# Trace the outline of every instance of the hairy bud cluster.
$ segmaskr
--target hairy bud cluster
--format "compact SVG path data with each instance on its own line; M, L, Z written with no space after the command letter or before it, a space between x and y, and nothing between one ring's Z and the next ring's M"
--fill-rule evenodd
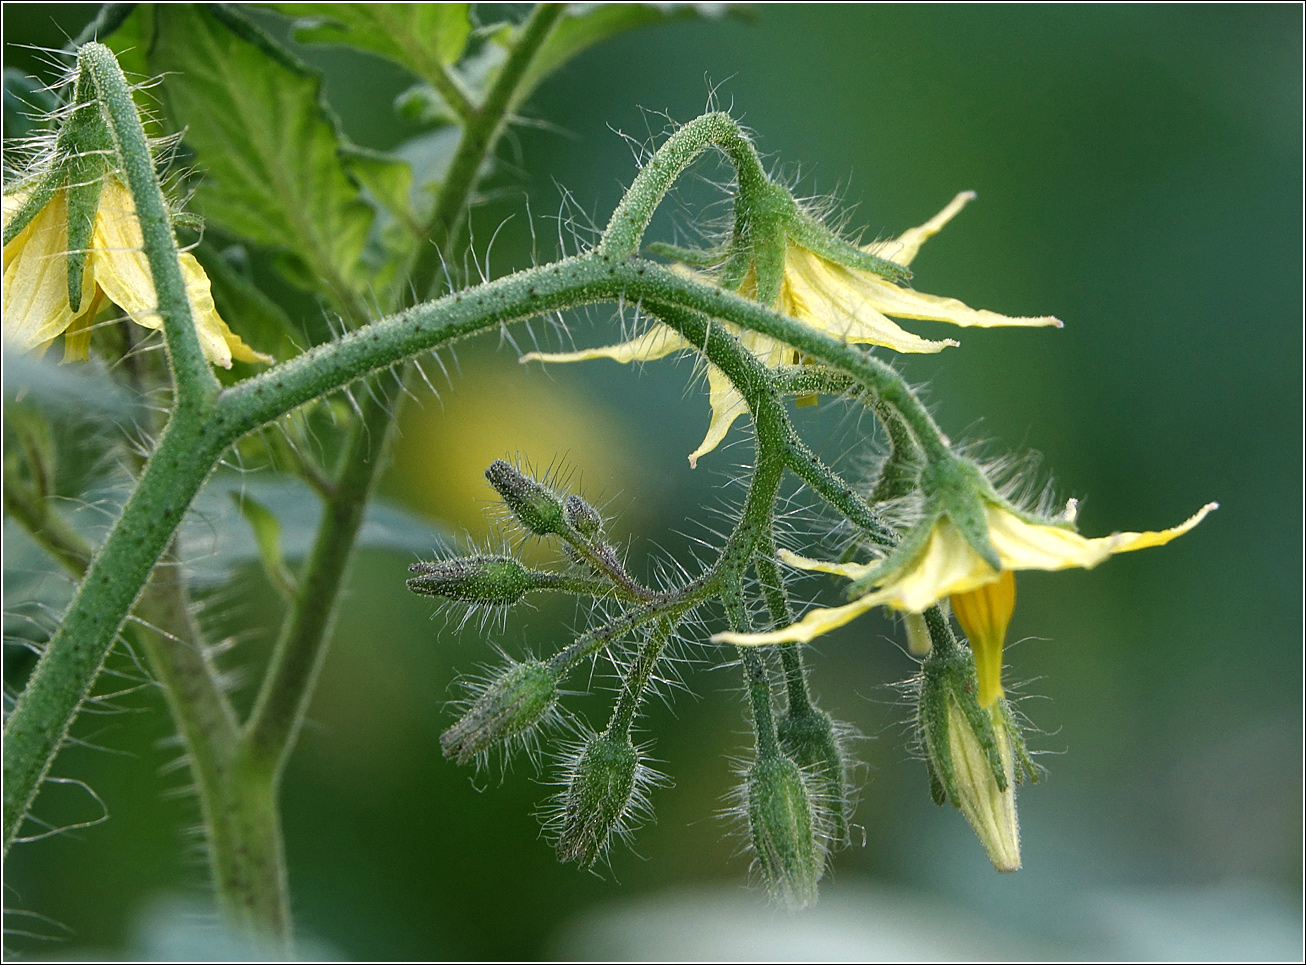
M756 859L771 894L794 910L816 901L817 885L823 868L823 855L816 842L812 801L799 767L782 753L764 754L749 771L746 783L747 812L750 838Z
M628 735L617 736L606 732L590 739L581 750L565 794L561 819L561 829L556 844L557 857L563 862L576 861L581 868L591 868L606 852L613 833L620 830L636 799L638 773L640 769L639 754Z
M512 664L495 677L463 716L440 737L445 757L454 757L460 764L466 763L500 743L524 737L543 721L555 707L558 697L558 672L538 660Z

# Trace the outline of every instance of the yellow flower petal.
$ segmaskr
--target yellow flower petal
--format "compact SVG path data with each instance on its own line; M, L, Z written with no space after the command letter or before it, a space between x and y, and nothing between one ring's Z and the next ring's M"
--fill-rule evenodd
M1014 574L1005 569L997 580L970 591L951 595L950 600L954 614L968 639L974 656L978 681L978 702L981 707L990 707L1002 693L1001 678L1003 645L1016 600Z
M792 299L801 307L794 317L816 329L851 343L877 344L899 352L923 354L936 353L957 344L954 340L931 341L904 330L883 314L879 287L867 285L868 273L838 265L796 245L790 245L786 256L785 278Z
M735 420L749 411L746 400L734 387L728 378L714 366L709 364L708 375L711 416L709 427L705 438L698 448L688 456L691 468L696 468L698 459L703 455L715 449L724 439Z
M850 622L869 610L884 603L884 594L871 593L841 607L812 609L800 620L789 626L772 632L753 634L727 632L714 635L711 641L742 646L756 646L795 642L804 643Z
M903 266L909 266L926 240L936 234L970 201L975 199L976 195L975 191L965 191L957 194L945 208L924 224L906 231L897 238L886 241L876 242L863 247L863 251L894 262Z
M658 323L642 335L630 341L613 345L567 353L551 353L533 352L522 355L519 361L571 362L605 358L624 364L639 361L650 361L662 358L673 352L694 347L672 328Z
M35 217L3 250L3 337L19 349L26 351L40 347L59 335L69 326L75 314L68 301L67 262L67 201L65 191L59 190ZM24 195L16 194L4 197L4 221L8 221L21 205ZM83 283L83 301L84 305L93 286Z
M813 609L792 626L764 634L723 634L712 639L744 646L808 640L845 624L870 609L880 605L919 614L945 597L961 595L1001 579L1006 571L1029 569L1056 570L1073 567L1091 568L1113 554L1162 545L1191 530L1219 505L1211 502L1181 524L1163 531L1114 534L1106 537L1087 538L1059 525L1030 523L1003 506L991 503L986 506L989 540L999 556L1002 570L994 570L971 546L945 515L935 521L921 551L894 573L889 574L875 590L842 607ZM810 560L782 550L779 558L797 567L863 579L876 565L826 563Z

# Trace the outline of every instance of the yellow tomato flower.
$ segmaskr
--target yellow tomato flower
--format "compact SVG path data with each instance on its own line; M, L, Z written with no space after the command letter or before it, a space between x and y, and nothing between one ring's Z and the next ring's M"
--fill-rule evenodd
M920 549L908 559L868 564L818 562L781 550L781 559L800 568L844 576L855 580L872 579L875 589L854 601L841 607L813 609L791 626L761 634L722 633L712 640L739 645L765 645L790 642L805 642L846 624L874 607L883 606L919 614L945 597L964 594L1000 580L1004 572L1029 569L1056 570L1073 567L1091 568L1112 555L1167 543L1195 527L1218 503L1209 503L1181 525L1157 532L1119 533L1099 538L1085 538L1067 526L1054 523L1033 523L1001 503L985 500L988 538L1002 566L995 570L971 545L945 514L935 519Z
M901 328L887 316L948 322L962 327L1025 326L1062 326L1056 317L1013 317L971 308L957 299L934 296L901 287L873 273L835 263L790 240L786 247L784 273L776 310L848 343L880 345L902 353L935 353L959 343L953 340L927 340ZM569 353L528 353L521 361L569 362L606 358L622 363L654 360L694 346L673 330L657 324L642 336L624 343ZM746 402L722 372L708 364L708 380L712 416L704 441L688 458L692 467L702 455L717 448L735 420L748 411ZM906 267L913 261L923 243L949 222L976 194L963 191L932 219L894 239L863 246L863 251ZM772 368L798 362L800 356L791 348L764 335L745 331L738 334L744 347ZM739 292L747 298L756 294L756 279L750 272Z
M81 305L69 304L67 275L68 209L66 189L57 190L37 216L3 248L3 332L5 341L23 350L44 350L59 334L65 334L65 361L86 359L94 317L106 300L116 304L137 323L152 330L163 327L142 236L131 193L118 177L109 175L104 182L84 268ZM234 359L247 362L273 362L272 357L253 350L228 328L216 311L207 276L193 254L180 253L180 265L197 333L207 360L228 369ZM4 221L6 225L25 199L21 192L3 197Z

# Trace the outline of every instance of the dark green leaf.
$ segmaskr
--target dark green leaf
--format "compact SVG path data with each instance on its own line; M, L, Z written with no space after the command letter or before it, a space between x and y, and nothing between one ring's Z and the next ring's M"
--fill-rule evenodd
M154 11L156 35L148 63L153 71L167 75L161 90L173 122L185 132L185 143L198 155L197 166L205 176L196 193L196 204L207 219L240 236L292 254L316 283L355 289L361 285L360 257L373 216L340 155L341 142L334 119L321 100L321 79L251 25L227 10L221 22L208 11L189 4L159 5Z

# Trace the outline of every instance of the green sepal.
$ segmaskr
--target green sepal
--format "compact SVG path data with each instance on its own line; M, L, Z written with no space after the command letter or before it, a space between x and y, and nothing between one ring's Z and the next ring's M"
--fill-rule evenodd
M769 891L791 908L797 910L815 901L823 864L823 853L816 843L812 803L799 767L785 755L774 752L761 756L749 771L746 785L747 809L751 842Z
M833 719L825 712L809 704L798 710L791 708L776 720L777 737L782 750L796 764L815 778L816 806L822 815L827 840L836 848L845 846L849 840L851 794L848 778L849 762Z
M848 599L855 599L868 593L894 573L909 566L924 549L939 515L938 513L932 513L916 523L889 552L874 569L848 586L845 594Z
M67 208L67 279L68 301L75 314L82 310L83 283L87 258L92 241L95 223L103 187L104 161L100 157L83 155L71 160L67 165L69 176L66 190Z
M828 260L847 267L868 272L895 282L906 281L912 277L912 272L906 267L863 251L840 237L807 214L800 212L789 224L788 231L794 241L803 247Z
M767 217L754 217L749 224L749 239L751 243L757 289L755 299L768 307L775 307L779 301L784 282L787 241L782 223Z
M946 790L950 800L959 806L959 798L954 774L948 733L950 704L956 705L983 751L984 756L1000 790L1006 791L1009 785L998 747L997 736L989 712L979 706L977 698L978 687L973 655L969 649L962 647L945 648L935 647L923 662L918 715L923 747L936 777ZM1018 735L1019 729L1012 727L1011 734Z
M689 248L664 242L652 242L646 246L646 251L652 254L682 263L700 269L710 269L720 267L730 254L730 248L725 246L702 249Z
M558 698L558 672L538 660L512 664L495 677L459 721L442 734L440 740L444 754L463 764L503 742L525 737L545 720L553 710Z
M950 455L933 463L921 472L920 486L935 514L945 514L974 550L996 572L1002 569L1000 559L988 536L988 523L985 502L993 497L993 489L977 465L965 458Z

